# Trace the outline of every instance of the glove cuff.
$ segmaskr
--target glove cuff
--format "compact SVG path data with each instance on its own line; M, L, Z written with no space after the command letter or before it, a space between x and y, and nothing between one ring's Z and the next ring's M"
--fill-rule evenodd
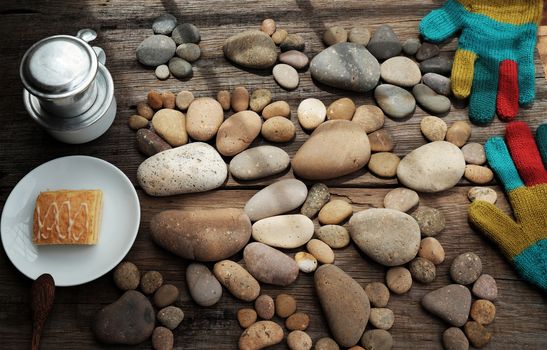
M513 262L517 270L522 277L528 281L538 286L546 292L547 292L547 239L543 239L530 246L513 258Z

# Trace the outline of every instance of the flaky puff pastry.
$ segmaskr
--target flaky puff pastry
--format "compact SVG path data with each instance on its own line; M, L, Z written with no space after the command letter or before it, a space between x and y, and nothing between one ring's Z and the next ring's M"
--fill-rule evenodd
M84 245L92 245L97 243L101 221L102 207L102 192L99 190L58 190L60 191L41 192L36 201L36 205L34 213L33 232L33 243L39 245L79 244Z

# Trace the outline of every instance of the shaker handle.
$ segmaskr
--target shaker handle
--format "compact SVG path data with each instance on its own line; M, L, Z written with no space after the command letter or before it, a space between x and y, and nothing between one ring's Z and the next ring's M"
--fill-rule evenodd
M96 54L99 62L103 65L105 65L106 61L106 55L103 49L99 47L95 46L92 47Z
M96 39L97 37L97 33L93 30L89 28L86 28L79 30L75 37L77 37L88 43ZM92 47L96 54L99 62L104 65L105 65L106 61L106 55L103 49L99 47L95 46Z

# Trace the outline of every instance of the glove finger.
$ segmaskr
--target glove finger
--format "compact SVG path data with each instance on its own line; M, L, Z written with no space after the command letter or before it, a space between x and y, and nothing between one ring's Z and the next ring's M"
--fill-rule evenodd
M498 86L498 72L499 66L493 59L486 59L479 57L475 62L475 71L471 96L469 103L469 118L474 124L485 125L492 121L493 118L496 111L496 98Z
M499 77L497 99L497 113L500 119L505 120L511 120L515 118L518 113L519 107L519 93L518 74L517 63L512 60L505 60L500 63L499 70Z
M540 154L542 158L544 167L547 166L547 124L542 124L537 128L536 133L536 143L539 149Z
M534 101L535 97L535 72L534 53L534 49L535 45L532 45L531 48L528 48L525 56L518 58L518 72L519 94L519 103L522 105L526 105L530 104ZM523 49L521 47L521 52ZM535 33L534 36L535 39Z
M474 67L477 56L475 52L463 49L458 49L455 54L454 62L452 68L451 81L453 94L458 98L462 99L467 98L470 94L472 86L474 73Z
M468 216L471 223L499 246L507 257L511 259L522 251L528 244L526 240L523 240L523 236L519 225L507 215L498 208L492 204L484 201L478 200L470 204L468 211Z
M497 136L488 139L484 146L489 165L502 183L506 192L509 192L524 185L510 155L504 140L501 136Z
M514 163L521 177L527 186L534 186L540 184L547 183L547 171L543 165L541 157L533 136L531 130L525 122L513 122L507 125L505 137Z
M426 41L437 42L443 41L449 38L462 28L463 22L462 10L461 5L454 4L449 0L443 7L432 11L422 19L419 25L419 29L422 36Z

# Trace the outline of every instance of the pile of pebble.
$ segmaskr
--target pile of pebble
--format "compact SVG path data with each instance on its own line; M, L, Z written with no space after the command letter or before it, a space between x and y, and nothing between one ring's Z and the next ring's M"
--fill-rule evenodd
M290 34L285 30L277 27L276 22L272 19L265 19L262 23L259 30L248 30L234 35L228 38L223 45L223 49L225 57L232 62L242 67L254 69L261 69L272 68L272 72L274 79L278 85L287 90L292 90L297 88L300 80L298 70L303 70L307 68L309 59L304 52L305 48L305 41L299 34ZM276 45L278 45L281 52L282 53L278 54ZM281 62L276 64L277 61Z
M155 67L155 74L158 79L164 80L168 79L170 75L180 79L189 78L192 74L192 63L198 60L201 55L201 50L198 44L201 39L200 33L198 29L195 25L188 23L178 24L177 18L170 14L164 14L155 19L152 26L154 34L143 40L136 49L136 56L138 61L145 66Z
M125 261L118 265L113 272L114 285L125 292L117 301L108 305L98 312L92 324L92 329L95 335L100 341L110 344L138 344L152 337L152 344L155 350L173 349L174 340L173 332L184 319L184 312L178 307L173 305L179 297L179 289L171 284L164 284L163 277L159 271L149 271L142 274L135 264ZM146 295L151 297L153 304L149 300ZM155 313L153 305L159 310ZM155 325L157 320L160 325ZM140 292L136 289L140 287Z

